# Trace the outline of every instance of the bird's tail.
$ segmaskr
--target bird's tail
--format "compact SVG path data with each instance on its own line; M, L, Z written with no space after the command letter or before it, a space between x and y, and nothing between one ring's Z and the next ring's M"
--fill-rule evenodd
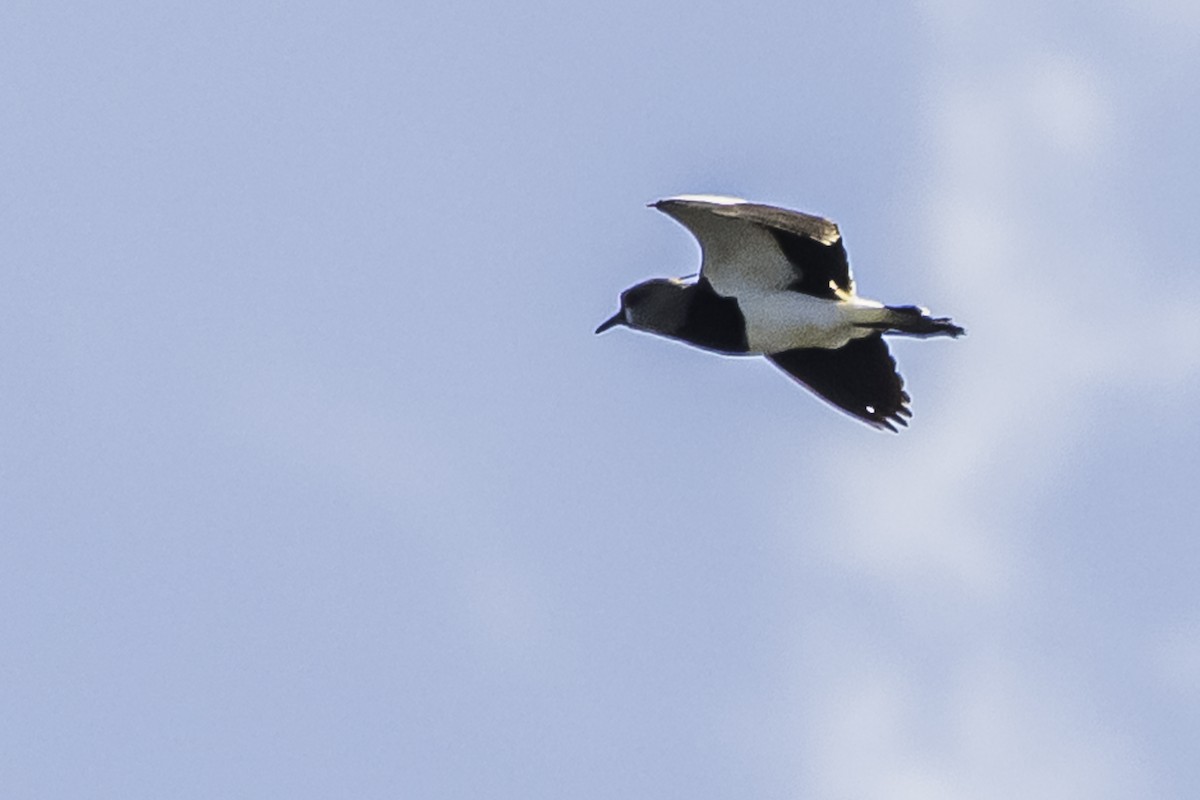
M944 317L937 318L930 316L928 310L915 306L884 306L881 320L867 325L885 333L898 334L919 337L948 336L956 338L966 333L965 329L953 323L950 318Z

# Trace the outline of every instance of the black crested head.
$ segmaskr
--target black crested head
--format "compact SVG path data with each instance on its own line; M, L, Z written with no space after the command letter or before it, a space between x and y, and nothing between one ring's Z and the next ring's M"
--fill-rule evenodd
M645 309L653 305L652 298L661 295L665 287L673 287L679 284L671 279L658 278L645 281L627 289L620 296L620 308L617 313L599 325L594 333L598 334L618 325L633 325L634 314L640 309Z

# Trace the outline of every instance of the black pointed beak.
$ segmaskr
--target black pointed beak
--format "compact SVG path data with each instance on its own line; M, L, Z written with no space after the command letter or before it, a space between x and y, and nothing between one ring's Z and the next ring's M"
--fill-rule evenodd
M614 315L599 325L595 331L597 335L617 325L625 323L624 310L620 310Z

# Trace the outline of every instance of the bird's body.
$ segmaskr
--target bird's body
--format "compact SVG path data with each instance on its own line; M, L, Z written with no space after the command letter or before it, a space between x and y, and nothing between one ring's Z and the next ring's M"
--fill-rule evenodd
M914 306L891 306L858 297L838 226L823 218L728 197L688 195L651 204L689 228L701 245L703 260L696 282L653 278L623 292L620 311L597 329L598 333L620 323L728 355L763 355L831 403L875 426L895 430L895 423L907 425L909 399L881 334L896 333L915 336L960 335L965 331L944 318L934 318Z
M854 298L845 301L823 299L792 291L772 291L768 292L747 292L737 296L746 318L748 342L751 352L766 354L797 348L840 348L853 339L870 335L871 329L857 326L855 322L882 322L881 304Z

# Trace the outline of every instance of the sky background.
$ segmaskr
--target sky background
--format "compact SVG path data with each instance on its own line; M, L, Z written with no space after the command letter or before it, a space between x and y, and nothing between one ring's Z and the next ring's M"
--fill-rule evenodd
M74 3L10 0L0 7L0 780L5 797L222 798L1193 798L1200 784L1200 424L1200 225L1200 6L1193 1L839 3L608 2ZM650 276L693 273L699 254L688 233L645 203L680 192L727 193L824 214L840 222L863 295L926 306L967 326L966 339L895 342L916 417L900 436L880 434L827 407L758 359L725 359L623 329L592 336L625 287Z

